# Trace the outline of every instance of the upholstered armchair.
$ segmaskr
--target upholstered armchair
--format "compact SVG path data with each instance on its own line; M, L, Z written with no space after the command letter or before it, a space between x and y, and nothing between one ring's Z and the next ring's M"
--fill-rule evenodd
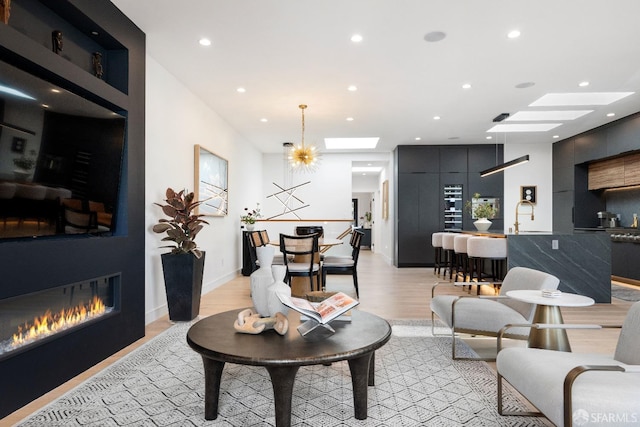
M533 348L507 348L499 351L496 362L498 381L498 412L502 415L544 415L557 426L588 425L635 425L640 423L640 302L636 302L630 309L623 325L613 357L601 354L583 354ZM502 384L503 378L533 404L542 413L532 412L504 412L502 401ZM571 328L600 327L597 325L528 325L541 328L554 327Z
M436 290L442 283L433 286L431 305L432 330L435 323L435 315L451 329L452 337L452 358L457 360L470 358L456 357L456 333L464 333L496 337L502 328L508 324L520 324L532 322L535 309L535 304L520 302L507 297L506 292L513 290L528 290L557 289L559 282L558 278L548 273L524 267L514 267L507 273L497 296L475 296L435 295ZM519 339L528 339L529 329L525 328L513 328L504 337ZM494 360L494 358L472 358L479 360ZM460 283L468 285L469 281ZM450 282L445 283L451 287Z

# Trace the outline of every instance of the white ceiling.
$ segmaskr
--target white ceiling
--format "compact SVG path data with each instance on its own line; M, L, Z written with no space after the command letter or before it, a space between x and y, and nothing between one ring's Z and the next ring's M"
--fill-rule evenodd
M377 151L390 151L400 144L551 143L555 134L561 139L640 111L640 0L398 0L184 0L111 0L147 34L147 53L187 86L240 133L265 153L281 153L283 141L299 142L301 134L301 112L297 105L305 103L305 142L324 148L323 137L381 137ZM559 110L563 107L528 107L546 93L628 91L638 92L608 106L590 106L591 113L549 131L496 134L490 142L485 137L495 115L520 111ZM426 42L424 36L432 31L443 31L447 36L440 42ZM197 41L204 36L212 40L212 46L202 48ZM507 39L507 33L515 28L522 32L518 39ZM349 38L357 32L365 39L359 44L352 43ZM536 85L519 89L516 85L529 81ZM348 85L357 85L357 92L348 92ZM591 82L586 88L577 85L584 80ZM463 83L471 83L472 89L462 89ZM242 95L236 91L239 86L247 89Z

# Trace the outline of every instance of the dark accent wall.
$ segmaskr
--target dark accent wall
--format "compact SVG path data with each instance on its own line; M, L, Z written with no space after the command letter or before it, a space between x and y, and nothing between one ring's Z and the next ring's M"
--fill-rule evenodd
M101 237L40 239L0 242L0 269L1 273L0 300L101 276L122 273L120 313L28 348L0 362L0 418L6 415L144 336L145 313L144 276L144 209L145 35L108 0L26 0L13 3L9 25L0 24L0 59L126 115L127 123L123 177L118 205L125 214L119 223L117 236ZM105 80L98 79L92 73L90 57L94 49L102 51L105 59ZM65 35L65 48L62 55L55 55L50 49L50 37L52 29L61 29ZM89 35L94 28L101 34L96 39Z
M485 197L496 197L503 200L503 174L495 174L484 178L480 178L480 172L503 162L503 146L496 144L480 144L478 145L399 145L394 152L394 171L396 175L395 201L396 217L395 231L396 241L394 264L399 267L413 267L434 266L434 251L431 245L431 233L444 230L444 185L463 184L463 201L470 200L475 192ZM463 218L463 229L473 229L472 218L465 212ZM503 230L502 212L493 221L492 229Z

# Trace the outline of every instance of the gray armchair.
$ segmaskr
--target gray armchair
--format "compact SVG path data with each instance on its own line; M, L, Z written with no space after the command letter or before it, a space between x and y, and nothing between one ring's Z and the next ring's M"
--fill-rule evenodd
M430 306L432 313L432 328L435 323L435 315L451 329L452 337L452 358L457 360L469 358L457 357L455 352L456 342L455 333L465 333L488 336L497 336L501 329L508 324L532 323L535 308L535 304L520 302L509 298L505 295L507 291L523 289L531 290L550 289L557 289L560 280L553 275L540 271L524 267L513 267L507 274L503 280L499 295L495 296L471 296L435 295L435 291L438 284L432 288L432 298ZM529 328L514 328L504 337L520 339L527 339L529 334ZM494 358L473 358L481 360L494 360Z
M496 362L498 381L498 412L502 415L543 415L558 426L587 425L634 425L640 422L640 302L636 302L630 309L625 320L613 357L601 354L585 354L530 348L509 348L499 351ZM542 412L504 412L502 402L502 382L503 378ZM554 327L570 328L575 327L582 328L595 325L528 325L541 328Z

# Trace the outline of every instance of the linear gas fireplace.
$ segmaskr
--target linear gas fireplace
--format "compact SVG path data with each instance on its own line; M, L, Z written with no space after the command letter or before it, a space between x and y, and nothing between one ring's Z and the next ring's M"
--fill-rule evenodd
M6 299L0 301L0 360L14 355L24 350L58 337L119 312L120 273L91 279L67 285Z

